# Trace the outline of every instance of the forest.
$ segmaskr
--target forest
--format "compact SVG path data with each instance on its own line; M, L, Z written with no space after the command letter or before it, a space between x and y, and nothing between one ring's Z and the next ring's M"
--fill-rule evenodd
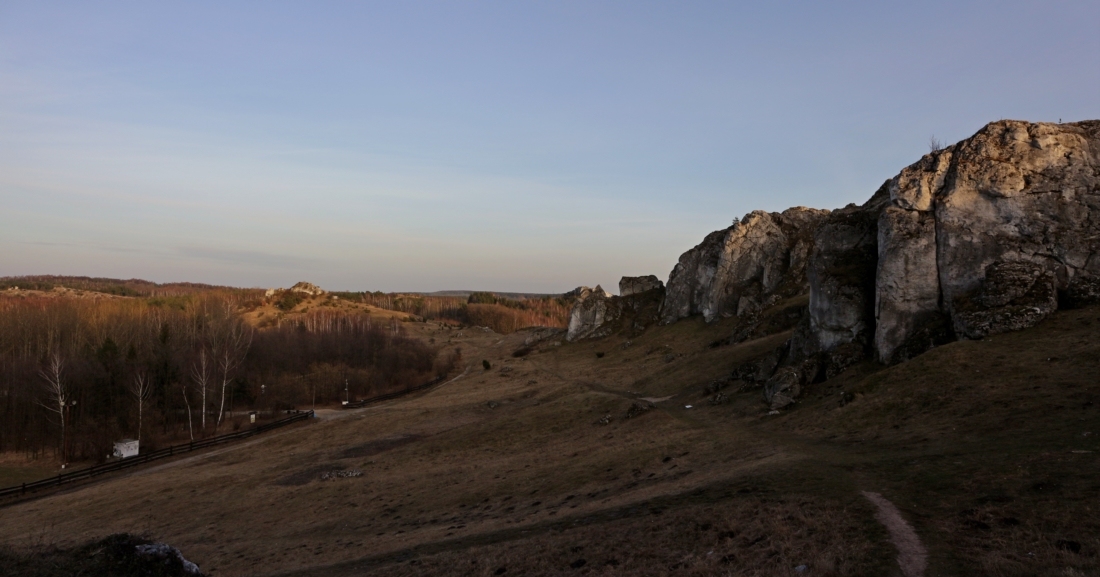
M82 299L34 297L0 298L0 451L22 451L32 456L51 454L66 461L105 459L118 439L135 438L148 447L229 432L247 422L249 410L263 414L397 391L446 374L459 361L457 350L438 353L424 342L407 336L399 321L377 319L359 311L312 311L259 331L243 321L242 314L250 305L248 291L181 286L175 297L147 290L147 298Z

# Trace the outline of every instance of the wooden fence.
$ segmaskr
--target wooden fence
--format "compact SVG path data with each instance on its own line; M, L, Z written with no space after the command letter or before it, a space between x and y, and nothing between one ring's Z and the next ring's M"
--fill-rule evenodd
M25 493L91 478L104 474L140 465L153 461L201 449L231 441L246 438L313 417L313 411L300 412L278 420L246 430L173 446L107 463L96 465L85 469L64 473L38 481L11 487L0 489L0 498L12 495Z

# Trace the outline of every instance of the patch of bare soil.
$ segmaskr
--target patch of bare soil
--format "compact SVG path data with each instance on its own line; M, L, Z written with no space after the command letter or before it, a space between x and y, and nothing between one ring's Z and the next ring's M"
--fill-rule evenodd
M320 478L322 474L333 470L339 467L338 463L325 465L312 466L281 477L274 482L275 485L288 487L305 485Z
M358 445L346 448L339 453L339 458L344 459L367 457L376 455L396 448L406 444L411 443L420 439L420 435L410 434L401 434L374 440Z

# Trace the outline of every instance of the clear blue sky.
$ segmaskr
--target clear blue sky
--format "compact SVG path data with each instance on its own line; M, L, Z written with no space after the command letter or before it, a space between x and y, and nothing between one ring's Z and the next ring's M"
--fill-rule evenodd
M1100 2L1076 2L386 2L30 2L0 1L0 275L65 274L208 282L241 286L286 286L304 279L331 289L405 290L476 289L558 292L583 284L615 287L621 275L655 274L665 279L681 253L748 211L801 205L830 208L865 200L880 184L926 152L930 135L954 143L1000 117L1057 122L1100 117Z

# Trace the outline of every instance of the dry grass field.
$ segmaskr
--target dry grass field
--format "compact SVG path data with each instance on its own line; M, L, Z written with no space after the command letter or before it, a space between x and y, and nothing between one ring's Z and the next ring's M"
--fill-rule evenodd
M1059 312L1034 330L940 347L907 363L886 369L868 362L808 391L794 409L770 416L757 388L728 387L726 402L711 404L704 387L742 362L783 343L784 332L737 345L717 345L732 330L728 320L705 326L698 318L651 329L629 341L622 337L559 345L549 338L523 357L512 356L535 330L504 336L474 328L458 330L433 323L404 323L409 332L443 347L462 347L464 370L430 391L357 410L322 412L318 420L245 442L0 508L0 542L19 553L48 545L71 546L121 531L171 543L211 575L899 575L894 547L861 491L877 491L897 505L929 549L929 575L1100 575L1100 339L1100 308ZM323 480L327 471L361 470L363 476Z

